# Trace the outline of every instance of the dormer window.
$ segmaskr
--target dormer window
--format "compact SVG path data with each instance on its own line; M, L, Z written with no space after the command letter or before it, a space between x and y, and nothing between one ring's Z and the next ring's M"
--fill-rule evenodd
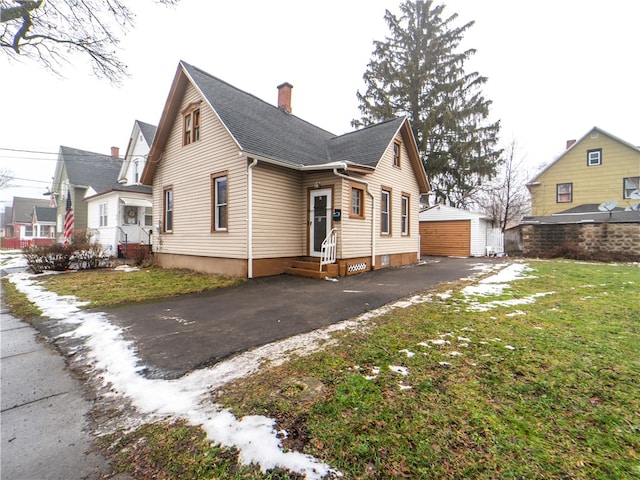
M183 145L188 145L197 141L200 139L200 112L199 103L193 104L183 111Z
M595 149L591 150L587 150L587 166L596 166L601 165L602 161L602 149Z

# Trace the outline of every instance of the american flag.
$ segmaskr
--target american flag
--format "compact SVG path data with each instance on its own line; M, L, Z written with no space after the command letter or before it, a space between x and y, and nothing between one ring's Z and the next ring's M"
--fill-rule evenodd
M74 230L74 216L73 209L71 201L70 190L67 196L66 204L66 208L64 220L64 226L63 230L64 234L64 242L68 243L70 240Z

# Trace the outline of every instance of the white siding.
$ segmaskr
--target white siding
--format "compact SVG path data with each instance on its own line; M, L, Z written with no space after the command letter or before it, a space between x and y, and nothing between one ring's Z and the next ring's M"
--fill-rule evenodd
M486 255L486 244L487 222L479 219L480 218L471 218L471 229L470 236L471 240L470 245L470 252L471 256L482 256Z

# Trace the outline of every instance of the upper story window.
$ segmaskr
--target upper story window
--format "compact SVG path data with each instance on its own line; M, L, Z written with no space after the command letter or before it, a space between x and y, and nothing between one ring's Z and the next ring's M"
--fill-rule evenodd
M212 231L227 231L228 227L228 206L227 183L227 178L226 174L212 176L212 186L213 226Z
M409 203L410 197L406 194L401 195L401 235L409 235L410 232L409 227L410 223L409 222L409 218L410 206L409 208L410 201Z
M383 188L381 192L381 234L391 234L391 190Z
M623 179L623 199L630 199L632 193L636 190L640 190L640 175L635 177L628 177Z
M183 112L183 145L187 145L197 141L200 139L200 112L199 103L189 105Z
M564 183L556 185L556 203L568 203L572 202L572 183Z
M393 165L397 167L400 167L401 157L401 146L400 142L395 141L393 147Z
M133 162L134 183L137 184L139 183L139 163L137 160Z
M169 233L173 231L173 191L172 187L165 187L163 193L163 231Z
M364 218L365 214L364 209L364 189L359 186L352 185L351 190L351 202L350 217L357 218Z
M602 149L593 149L587 151L587 166L594 166L601 165L602 163Z

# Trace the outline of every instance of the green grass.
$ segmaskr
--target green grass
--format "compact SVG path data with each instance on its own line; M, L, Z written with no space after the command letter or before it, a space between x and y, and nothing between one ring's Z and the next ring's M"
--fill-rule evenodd
M564 261L529 262L534 277L516 281L498 299L511 300L553 291L529 304L473 312L460 291L464 283L457 284L451 297L396 310L372 321L372 328L338 334L337 343L310 357L298 358L227 387L212 400L232 409L236 415L263 414L277 419L279 428L290 433L283 447L314 455L344 473L347 479L410 478L502 478L583 479L640 478L640 305L638 294L640 267ZM138 478L182 479L298 478L278 470L264 474L250 467L238 466L236 452L209 444L200 429L182 424L157 424L106 439L117 469ZM48 287L60 293L70 293L94 302L113 302L146 276L151 282L128 298L138 298L147 289L158 297L163 284L171 284L177 271L157 279L159 272L152 270L131 274L96 272L48 277ZM390 370L389 366L407 367L407 377ZM367 381L374 366L380 369L379 375ZM196 281L187 273L182 282L188 285ZM61 290L60 281L70 282L68 290ZM439 346L431 340L446 340L451 343ZM132 285L112 289L122 281ZM402 349L415 353L410 358ZM482 304L496 299L483 298Z
M223 401L239 415L259 413L282 419L280 427L305 432L304 451L325 460L350 478L640 478L640 308L637 291L640 281L639 267L567 262L531 262L536 277L516 282L500 299L521 298L538 293L555 291L532 304L496 308L486 312L470 311L459 291L448 299L397 310L378 320L376 328L364 334L345 334L338 345L312 357L299 359L228 388ZM310 375L325 384L324 394L312 400L299 398L290 385ZM388 366L405 366L410 374L404 377L390 370ZM373 367L380 367L380 374L373 380L364 379ZM438 346L428 340L447 339L450 344ZM429 343L433 348L420 347L421 341ZM409 358L404 348L416 354Z
M198 292L237 285L244 281L240 279L209 275L186 270L176 270L156 268L149 268L137 271L127 272L112 270L91 270L68 273L61 275L49 275L40 277L40 282L44 287L61 295L72 295L88 303L84 308L93 308L146 301L165 297Z
M38 317L42 314L41 310L34 305L25 295L18 291L14 284L4 278L0 281L2 289L2 297L3 301L11 312L12 315L23 320L30 322L34 317Z

